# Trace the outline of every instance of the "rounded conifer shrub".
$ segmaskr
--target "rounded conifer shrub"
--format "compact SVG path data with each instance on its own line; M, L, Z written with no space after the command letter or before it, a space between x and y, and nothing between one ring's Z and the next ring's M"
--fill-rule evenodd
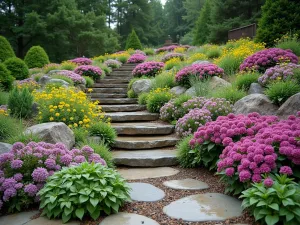
M1 63L0 64L0 87L7 91L8 91L12 88L13 80L14 82L14 77L10 75L10 71L6 68L5 64Z
M25 62L21 59L16 57L11 57L13 58L6 59L4 63L9 71L10 71L11 75L17 79L17 80L21 80L25 79L29 77L29 70Z
M4 62L7 59L11 57L15 57L15 54L10 44L6 38L2 36L0 36L0 62Z
M135 31L133 29L130 35L129 33L126 43L126 49L142 49L142 45Z
M30 48L26 55L24 60L28 67L31 68L41 68L45 66L45 65L50 63L49 59L47 54L43 48L39 46L34 46Z

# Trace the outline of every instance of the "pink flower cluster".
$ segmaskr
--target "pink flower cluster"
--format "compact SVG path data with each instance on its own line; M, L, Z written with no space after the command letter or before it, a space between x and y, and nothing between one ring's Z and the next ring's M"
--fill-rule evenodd
M196 64L185 67L178 72L175 77L176 81L180 84L184 85L185 86L190 86L189 80L191 76L197 76L201 79L205 79L209 77L216 76L222 77L224 74L224 70L216 65L211 63L206 63L208 64Z
M145 61L146 60L146 56L142 54L135 54L131 55L129 59L128 58L127 63L141 63Z
M261 182L263 174L276 173L279 169L279 173L289 175L293 175L293 167L295 168L300 165L300 143L299 139L300 135L300 118L295 116L290 116L288 120L282 120L276 123L270 124L262 128L256 133L243 138L238 142L234 143L232 142L225 148L220 156L220 160L218 163L218 171L225 171L226 176L231 177L234 173L238 174L240 182Z
M166 54L166 55L162 57L162 61L165 62L166 62L171 59L174 58L178 58L182 61L184 61L185 55L180 53L170 53Z
M278 48L271 48L269 49L261 50L246 58L242 64L240 65L240 69L241 71L246 70L257 70L260 72L265 72L265 70L276 65L277 64L281 62L288 62L296 64L298 63L298 57L290 50L285 50Z
M56 74L59 75L64 76L71 79L74 83L75 85L80 84L85 84L85 79L81 76L78 74L68 70L60 70L60 71L50 74L52 75Z
M21 203L20 207L26 207L35 201L38 201L37 193L44 185L48 177L52 175L56 171L60 170L64 166L78 165L82 162L91 162L100 163L106 166L106 162L88 146L84 146L81 150L77 149L68 150L65 145L61 143L53 144L42 142L37 143L35 142L31 142L26 145L17 141L13 146L10 152L1 154L0 157L0 206L8 207L14 201L12 198L18 199L17 201Z
M162 107L160 109L160 119L164 121L172 122L172 121L176 120L181 117L185 114L182 107L181 106L177 106L175 105L175 101L176 100L172 99Z
M260 78L259 76L258 82L262 84L262 85L266 85L273 81L282 80L286 80L293 77L293 70L296 68L300 68L300 65L299 65L292 63L288 63L290 64L285 64L277 65L266 70L264 74Z
M137 77L146 76L154 76L159 73L164 66L164 63L160 62L148 61L150 62L145 62L140 64L136 66L132 72L132 75Z
M176 134L182 137L185 137L193 133L200 127L211 121L211 112L206 109L205 108L201 109L196 108L191 110L185 115L177 121L175 128Z
M108 67L115 68L119 68L122 64L120 61L112 59L109 59L105 61L104 64L108 66Z
M78 66L74 71L75 73L80 75L83 76L87 76L91 77L95 80L96 80L101 77L102 73L103 74L102 70L98 67L97 66L85 65L81 65L83 66Z
M174 50L174 49L179 47L183 47L187 49L188 49L192 46L186 45L169 45L171 46L166 46L156 49L156 53L165 52L170 52Z
M92 60L88 58L82 57L78 57L80 58L77 58L73 59L68 61L70 61L77 64L78 66L85 65L90 65L92 64Z

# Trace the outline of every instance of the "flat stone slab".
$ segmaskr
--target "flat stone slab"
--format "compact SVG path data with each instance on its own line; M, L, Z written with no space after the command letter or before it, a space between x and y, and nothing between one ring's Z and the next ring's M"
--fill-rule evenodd
M39 213L39 211L30 211L26 212L22 212L9 215L0 217L0 225L19 225L28 224L29 221L31 221L31 217Z
M176 175L180 171L169 167L160 167L156 168L143 168L117 169L119 173L120 173L122 177L128 180L146 179L150 178L154 178L170 176Z
M151 149L153 150L149 150L121 151L114 151L112 152L114 161L116 165L122 165L136 167L149 167L170 166L176 165L178 164L176 156L176 150L156 149Z
M129 85L125 83L119 84L107 84L99 83L95 83L93 87L93 88L102 87L107 87L105 88L114 87L127 88L128 86Z
M107 112L126 112L139 111L146 110L146 106L142 105L134 104L128 104L126 105L101 105L102 109L102 111Z
M130 213L125 213L121 212L107 217L98 225L158 225L160 224L151 219L141 215Z
M175 201L164 207L163 212L172 218L181 219L184 221L198 222L205 221L223 221L230 218L240 216L242 213L241 201L229 196L223 194L217 193L207 193L203 194L193 195Z
M98 98L96 97L103 98L125 98L127 97L127 93L91 93L88 95L92 97L90 98Z
M157 113L152 113L145 111L141 111L139 112L122 112L106 113L106 116L112 118L110 119L114 122L136 121L153 121L158 119L159 118L159 114Z
M200 190L209 188L208 184L204 182L198 180L192 179L184 179L180 180L172 180L164 182L163 185L173 189L182 190Z
M165 195L164 191L150 184L146 183L129 183L130 188L131 186L130 196L132 200L136 201L151 202L158 201L164 198L165 196Z
M61 221L63 220L50 220L45 217L39 217L36 219L32 220L25 224L23 225L66 225ZM80 222L78 221L70 221L66 224L71 225L80 225Z
M121 88L113 87L115 88L110 87L106 88L107 87L103 87L99 88L93 88L92 94L93 93L127 93L127 88Z
M165 124L154 122L131 122L127 123L111 123L112 127L116 130L118 134L131 135L149 135L154 134L152 135L165 134L170 134L174 131L174 127L173 125Z

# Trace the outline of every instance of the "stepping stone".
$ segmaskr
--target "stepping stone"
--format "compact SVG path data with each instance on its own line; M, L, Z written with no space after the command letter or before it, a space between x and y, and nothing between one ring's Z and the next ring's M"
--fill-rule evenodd
M116 165L122 165L136 167L152 167L169 166L173 166L178 164L176 156L176 150L157 149L154 149L150 150L146 150L124 151L114 151L112 152L114 161Z
M127 135L137 135L164 134L169 134L173 133L174 129L174 126L172 125L150 122L131 122L129 123L113 123L111 124L113 128L115 128L118 134ZM130 104L128 108L132 107L130 106Z
M128 180L146 179L150 178L154 178L170 176L176 175L180 171L169 167L160 167L158 168L142 168L122 169L117 169L119 173L120 173L122 177Z
M99 100L101 104L135 104L137 103L137 99L133 98L107 98L102 97L98 98L92 98L92 100Z
M160 224L151 219L141 215L131 213L127 213L121 212L107 217L98 225L158 225Z
M25 224L28 225L66 225L61 221L63 220L56 220L50 219L52 220L45 218L47 217L39 217L36 219L32 220ZM80 222L74 221L70 221L66 224L69 225L80 225Z
M113 87L115 88L107 87L109 88L104 87L102 88L93 88L92 94L93 93L127 93L127 88L119 88Z
M113 146L116 148L127 149L133 150L146 149L159 148L164 147L175 146L177 142L179 140L176 136L172 135L167 135L163 136L136 136L132 137L128 136L117 137L115 142Z
M130 196L132 200L136 201L149 202L153 202L158 201L164 198L165 196L165 192L160 189L150 184L146 183L129 183L130 188L131 186Z
M116 79L117 78L112 79L114 78L107 78L107 77L103 79L97 81L97 83L106 83L111 84L120 83L118 84L122 83L126 83L128 84L130 80L130 78Z
M117 122L134 121L153 121L158 119L159 118L159 114L157 113L152 113L144 111L140 111L142 112L122 112L108 113L105 115L111 118L113 122ZM125 103L124 101L123 105Z
M164 182L163 185L173 189L182 190L200 190L209 188L209 185L208 187L207 183L197 180L193 179L185 179L181 180L172 180Z
M146 106L137 104L131 104L127 105L101 105L104 112L126 112L139 111L146 110Z
M95 83L93 87L94 88L100 87L100 88L104 87L108 88L112 87L113 88L117 87L122 88L127 88L128 86L129 85L125 83L121 84L107 84L99 83Z
M9 215L0 217L0 225L20 225L27 224L30 220L31 222L31 217L39 213L39 211L30 211L26 212L22 212Z
M125 98L127 97L127 93L116 93L118 94L112 93L91 93L88 95L92 97L90 98Z
M163 212L172 218L181 219L184 221L198 222L207 221L223 221L230 218L235 217L242 215L241 201L229 196L223 194L217 193L204 193L206 194L201 194L189 196L175 201L164 207Z

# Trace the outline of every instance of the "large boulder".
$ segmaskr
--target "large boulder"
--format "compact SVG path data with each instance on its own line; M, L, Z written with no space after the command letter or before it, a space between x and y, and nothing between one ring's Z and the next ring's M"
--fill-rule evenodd
M190 87L192 88L187 89L185 93L187 95L191 95L189 96L195 97L196 95L196 91L194 87Z
M172 93L177 96L178 96L185 93L187 89L184 87L180 86L176 86L174 87L169 91Z
M152 84L151 86L151 80L149 79L143 79L135 81L132 85L132 90L137 94L139 94L145 92L150 92Z
M60 142L66 145L67 148L70 149L74 146L75 142L75 137L73 132L65 123L59 122L49 122L47 123L37 124L26 129L25 134L29 134L31 133L36 135L40 137L43 141L54 144Z
M50 83L48 82L52 79L50 78L52 77L46 75L42 76L39 80L39 84L42 86L44 86L48 83Z
M278 113L278 116L286 117L290 115L296 115L299 110L300 112L300 93L298 93L294 95L287 99L279 109L277 115Z
M53 79L53 78L49 80L49 83L58 84L59 84L65 87L68 87L70 84L64 80L60 79Z
M253 94L246 96L238 101L234 104L234 110L236 114L247 114L252 112L256 112L262 115L274 115L277 113L278 107L274 105L266 95L260 94Z
M231 83L230 83L223 79L216 76L213 76L210 81L209 85L211 90L213 90L217 88L223 87L232 86Z
M256 83L251 83L250 87L248 91L248 94L262 94L264 93L264 89L260 84Z
M11 144L0 142L0 154L9 152L11 150L12 146Z

